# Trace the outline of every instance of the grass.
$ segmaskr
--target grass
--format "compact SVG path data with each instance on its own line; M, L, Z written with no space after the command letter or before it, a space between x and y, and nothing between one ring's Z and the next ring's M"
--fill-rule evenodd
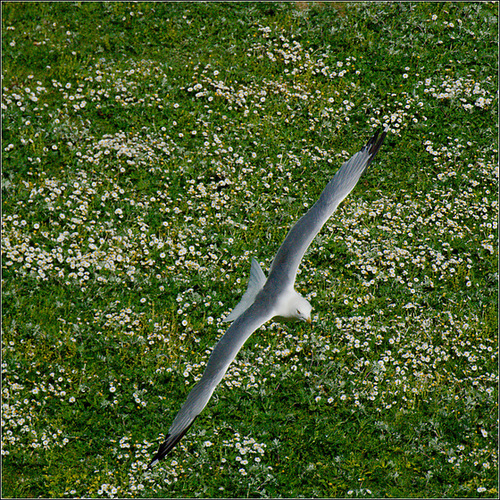
M2 197L2 411L3 495L10 497L497 497L497 394L498 167L497 130L498 5L494 3L40 3L3 3L2 8ZM202 373L212 347L227 328L221 321L245 290L252 255L267 268L291 225L310 207L344 159L356 152L378 125L389 125L390 133L374 164L315 240L304 259L295 285L314 304L314 326L269 324L252 334L205 410L174 452L151 472L145 468L190 389Z

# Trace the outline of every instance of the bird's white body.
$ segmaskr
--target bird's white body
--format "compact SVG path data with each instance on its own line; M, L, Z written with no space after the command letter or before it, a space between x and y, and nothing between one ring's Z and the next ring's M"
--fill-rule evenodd
M277 294L276 294L272 312L274 318L287 321L299 320L311 322L310 314L312 310L311 304L290 285ZM255 301L265 287L267 280L258 262L253 257L247 290L238 304L228 316L222 321L227 322L233 321L243 314Z

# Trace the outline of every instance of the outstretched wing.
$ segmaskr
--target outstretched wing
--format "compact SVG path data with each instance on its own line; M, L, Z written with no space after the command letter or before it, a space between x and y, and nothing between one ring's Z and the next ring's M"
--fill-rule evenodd
M215 347L209 359L203 376L192 390L172 423L165 441L161 444L158 451L149 465L150 468L167 455L183 436L206 405L215 389L225 374L229 366L245 342L255 330L273 317L273 310L267 301L257 300L240 316L236 319Z
M380 148L386 135L386 130L379 136L378 130L364 147L346 162L342 166L323 191L318 200L304 216L292 227L273 260L267 282L270 284L274 282L276 286L281 287L293 286L298 268L305 252L314 238L341 202L352 190L363 173L373 160Z

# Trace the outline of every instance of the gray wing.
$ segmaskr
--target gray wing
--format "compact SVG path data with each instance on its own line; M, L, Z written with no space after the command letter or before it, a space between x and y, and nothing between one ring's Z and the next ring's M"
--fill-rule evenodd
M352 190L365 170L373 160L380 148L386 135L386 130L379 136L378 130L364 147L346 162L342 166L323 191L318 200L304 216L292 227L273 260L267 282L273 282L280 287L293 286L298 268L305 252L314 238L341 202Z
M245 342L255 330L272 318L273 314L271 305L257 299L241 316L236 319L214 348L202 377L189 394L184 404L176 416L168 432L166 439L160 446L158 451L149 465L150 468L167 455L184 435L204 408L210 399L215 389L224 376L229 366Z

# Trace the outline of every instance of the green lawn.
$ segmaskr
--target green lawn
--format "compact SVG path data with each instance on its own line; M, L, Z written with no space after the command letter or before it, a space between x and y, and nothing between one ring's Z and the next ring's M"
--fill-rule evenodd
M3 497L497 497L497 416L498 147L497 142L498 4L494 2L418 3L223 3L2 2L2 459ZM271 323L255 332L241 351L207 407L171 455L151 471L145 469L189 391L201 375L213 346L228 327L220 320L235 306L245 289L252 255L267 269L289 228L312 205L341 164L361 147L380 124L391 127L385 143L368 172L323 229L304 258L295 287L313 303L313 325Z

